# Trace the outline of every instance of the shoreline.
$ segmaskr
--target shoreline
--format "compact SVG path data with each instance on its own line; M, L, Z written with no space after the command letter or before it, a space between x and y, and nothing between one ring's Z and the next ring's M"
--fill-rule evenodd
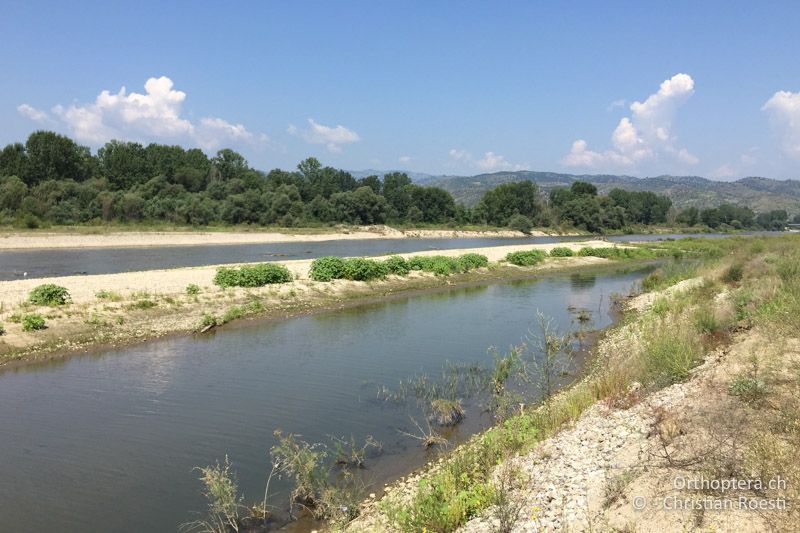
M307 278L311 260L296 260L276 263L287 267L297 279L289 283L253 288L218 288L211 283L219 265L212 266L126 273L18 280L0 282L0 323L4 324L6 331L0 338L0 368L65 357L99 347L129 345L174 334L189 334L198 331L198 325L205 315L223 317L223 323L257 319L281 319L316 311L366 303L428 290L445 289L466 284L529 278L544 273L622 264L614 261L593 257L549 258L535 267L518 267L500 262L508 252L534 249L545 250L564 245L576 250L584 246L608 246L600 240L575 242L462 249L399 254L403 257L441 255L457 256L466 253L482 253L489 258L491 267L445 277L414 271L407 277L390 276L383 280L368 282L337 280L333 282L316 282ZM25 302L30 290L46 282L66 286L73 300L68 305L57 307L34 306ZM46 318L48 328L41 331L25 332L11 317L36 311ZM186 286L193 283L201 287L199 295L186 295Z
M161 230L145 231L112 231L105 233L54 232L0 232L0 250L37 250L41 249L131 247L224 245L231 244L259 244L317 242L336 240L407 239L464 238L492 237L509 238L539 237L553 235L580 236L580 233L561 233L536 230L527 235L521 232L507 229L479 230L444 229L397 229L386 226L364 226L351 228L338 227L331 231L323 231L310 233L269 231L165 231Z

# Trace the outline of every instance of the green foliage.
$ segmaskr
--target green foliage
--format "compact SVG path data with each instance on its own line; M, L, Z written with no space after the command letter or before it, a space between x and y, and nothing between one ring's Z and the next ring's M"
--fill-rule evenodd
M463 272L467 272L474 269L487 267L489 263L488 259L485 255L474 253L468 253L457 257L457 262L459 270Z
M506 255L506 260L510 263L519 266L533 266L543 261L547 256L546 252L539 250L532 250L528 251L523 251L511 252Z
M288 269L285 267L271 263L263 263L259 264L243 266L238 268L221 267L218 269L213 281L217 285L221 287L258 287L270 284L286 283L292 281L292 276Z
M70 301L70 294L66 288L55 284L44 284L36 287L29 293L29 301L36 305L45 305L52 306L63 305Z
M191 283L187 285L185 290L187 295L194 296L198 295L200 292L200 287L195 284Z
M209 313L205 313L202 317L198 324L197 329L201 331L209 329L216 326L218 322L217 318L213 315Z
M26 314L21 317L22 329L27 332L41 330L45 329L46 327L45 319L43 318L41 314L35 313L29 313L31 314Z
M634 248L612 247L594 248L596 247L582 247L577 254L580 256L590 256L616 260L643 259L655 258L657 253L647 248Z
M312 280L326 282L335 279L340 279L344 276L345 260L339 257L329 256L316 259L312 261L309 275Z
M122 300L121 295L113 291L102 289L95 293L96 298L101 300L116 301Z
M744 267L741 263L734 263L727 268L724 272L721 278L723 282L730 283L734 283L738 282L742 280Z
M729 385L728 390L731 395L739 398L746 403L751 404L756 403L765 397L768 391L765 382L758 378L747 374L739 374Z
M685 380L688 376L691 369L699 363L702 355L702 351L697 337L690 331L682 325L676 324L657 323L644 333L642 341L643 345L642 355L645 366L647 378L653 383L659 386L665 386Z
M550 250L549 255L552 257L571 257L575 255L572 249L565 247L555 247Z
M226 456L223 464L218 462L214 465L197 469L201 472L200 480L204 487L203 493L207 502L207 514L204 519L182 525L180 531L204 533L225 533L231 531L239 531L241 524L240 512L243 508L243 499L239 494L238 483L232 470L229 458Z
M531 219L524 215L517 213L510 217L507 224L509 228L514 230L519 231L525 234L529 234L533 226Z
M5 335L6 331L4 326L1 322L0 325L0 336L1 336Z
M392 256L388 258L384 262L389 273L400 276L405 276L410 272L410 268L408 262L403 258L399 256Z
M711 308L704 306L700 306L695 312L694 322L697 329L702 333L714 333L722 329L722 325Z
M367 281L375 279L381 279L385 278L389 271L385 263L375 260L360 258L345 259L344 266L344 270L342 274L342 278L357 281Z

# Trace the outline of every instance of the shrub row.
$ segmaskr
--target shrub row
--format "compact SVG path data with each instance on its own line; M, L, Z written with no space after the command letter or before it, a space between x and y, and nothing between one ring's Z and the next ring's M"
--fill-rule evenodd
M332 256L315 259L312 263L309 275L314 281L330 281L336 279L345 279L359 281L365 281L384 278L390 274L401 276L408 275L411 270L430 272L440 275L449 275L453 273L465 272L478 268L488 266L488 257L479 254L469 253L456 257L434 256L414 256L407 260L399 256L392 256L383 261L361 258L346 259Z
M292 280L292 276L288 269L282 266L270 263L264 263L251 266L244 266L237 268L222 267L218 269L213 281L217 285L221 287L257 287L272 284L288 282Z
M532 266L537 264L542 261L547 257L547 253L541 250L531 250L527 251L520 251L508 253L505 259L510 263L519 266Z
M630 248L608 247L599 248L589 247L582 247L577 254L580 256L590 256L611 259L623 260L626 259L639 259L654 258L657 254L652 250L645 248Z

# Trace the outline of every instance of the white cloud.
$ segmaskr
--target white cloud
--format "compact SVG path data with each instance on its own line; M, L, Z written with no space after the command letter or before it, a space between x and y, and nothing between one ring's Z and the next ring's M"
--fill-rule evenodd
M102 90L92 103L53 106L52 112L70 131L79 141L100 144L112 139L136 140L145 142L153 140L185 140L194 142L207 149L219 148L225 144L241 142L252 143L264 142L268 138L263 134L250 133L242 124L232 124L220 118L206 117L195 123L181 116L183 104L187 93L173 89L173 82L170 78L164 76L157 78L149 78L144 85L146 93L128 92L124 86L118 92L113 94L107 90ZM19 112L37 121L32 111L38 111L23 103L19 108Z
M762 110L767 111L771 116L774 125L781 133L783 137L783 149L785 153L794 158L800 158L800 92L794 93L787 91L778 91L763 105Z
M570 152L561 160L565 166L613 169L617 168L631 169L644 162L662 158L671 158L688 165L695 165L699 160L686 149L675 147L675 138L671 133L672 120L676 110L694 91L694 81L689 75L680 73L663 82L656 93L652 94L643 102L635 101L630 106L631 116L622 118L613 132L611 138L613 148L600 152L589 149L585 140L579 139L573 142Z
M361 140L360 136L354 131L340 125L334 127L322 125L309 118L308 121L309 127L305 129L301 129L291 124L287 130L289 134L301 137L309 143L325 145L329 152L336 153L341 152L343 145L357 142Z
M504 156L495 153L491 151L486 152L481 159L476 159L469 151L454 148L449 151L450 158L456 161L478 169L487 172L506 170L524 170L528 168L528 165L514 164L506 160Z
M398 162L405 164L409 163L410 162L412 158L410 156L406 155L400 155L402 156L398 157Z
M46 112L36 109L28 104L24 103L17 107L17 111L22 115L36 122L45 122L49 118Z

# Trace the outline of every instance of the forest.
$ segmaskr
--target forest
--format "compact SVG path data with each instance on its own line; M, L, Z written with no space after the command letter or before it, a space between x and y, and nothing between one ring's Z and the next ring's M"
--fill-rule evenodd
M8 144L0 153L0 226L35 228L53 225L96 225L101 224L248 225L295 227L339 224L371 225L376 224L510 227L527 233L534 227L585 230L591 232L620 231L637 226L661 225L704 226L714 229L782 229L789 218L785 210L756 214L749 207L725 204L712 208L674 210L670 198L650 192L632 192L614 188L608 195L599 195L595 185L581 181L545 192L529 181L505 183L485 192L472 209L456 203L445 189L415 185L405 173L396 172L356 179L347 171L324 166L312 156L299 163L294 171L275 169L265 172L252 168L242 155L231 149L221 149L212 158L197 148L118 141L110 141L95 152L65 136L51 131L36 131L23 143Z

